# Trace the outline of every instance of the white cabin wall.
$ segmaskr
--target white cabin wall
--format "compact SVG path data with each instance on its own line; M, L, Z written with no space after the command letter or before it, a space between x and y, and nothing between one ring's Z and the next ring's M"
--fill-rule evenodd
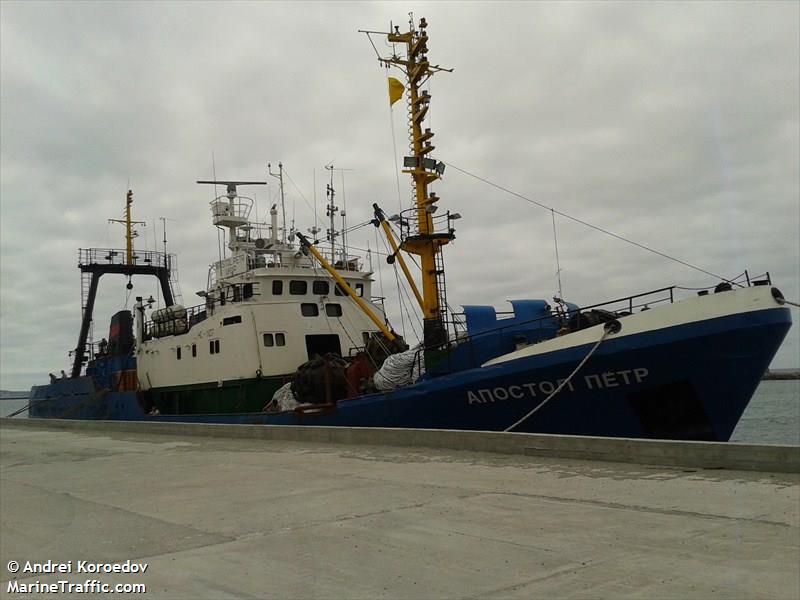
M336 334L339 338L342 354L347 356L353 346L363 346L362 332L377 332L377 327L348 296L336 296L334 283L318 271L284 269L264 275L251 273L232 283L256 282L259 295L239 302L228 302L223 306L217 304L206 320L196 324L185 334L154 339L141 343L137 351L137 368L142 389L216 382L257 377L258 371L264 376L290 374L308 359L305 336L309 334ZM364 285L364 299L380 320L384 318L382 310L369 302L371 282L365 273L343 273L353 287L357 282ZM265 332L284 333L287 345L266 347L262 341ZM308 293L302 295L288 294L290 280L306 280ZM330 293L324 296L312 294L314 279L330 282ZM319 309L319 315L306 317L301 314L301 303L315 303ZM342 309L342 317L328 317L324 306L329 303L339 304ZM282 295L272 295L272 282L276 279L284 280ZM223 325L223 318L240 315L242 323ZM210 354L209 341L220 340L220 353ZM197 346L197 356L192 358L192 343ZM181 360L176 359L177 346L181 346Z

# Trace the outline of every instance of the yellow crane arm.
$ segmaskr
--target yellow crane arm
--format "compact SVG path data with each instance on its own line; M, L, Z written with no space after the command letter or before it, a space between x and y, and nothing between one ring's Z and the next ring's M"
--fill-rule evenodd
M393 255L398 261L420 306L424 314L424 301L414 280L400 251L390 227L385 218L385 214L375 202L373 205L375 217L379 222L392 248Z
M395 341L396 335L391 331L387 327L349 285L302 233L298 232L296 234L301 243L301 247L315 258L319 263L333 278L336 282L372 321L389 341Z

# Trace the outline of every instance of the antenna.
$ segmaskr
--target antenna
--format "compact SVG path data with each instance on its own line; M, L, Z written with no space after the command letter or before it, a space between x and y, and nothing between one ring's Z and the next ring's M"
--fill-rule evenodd
M347 261L347 247L346 202L345 192L344 171L353 171L356 169L346 168L335 168L332 162L325 166L325 168L331 171L331 188L333 184L333 172L338 170L341 174L342 200L342 207L340 213L342 220L341 239L342 237L342 259L345 264Z
M222 180L197 180L196 183L199 184L226 185L226 189L228 198L236 197L237 193L237 187L241 185L267 185L267 182L263 181L244 181Z
M281 238L282 243L286 244L286 217L285 202L283 180L283 172L282 163L278 162L278 174L271 172L271 164L268 162L268 174L279 179L279 183L281 203L281 208L283 231Z
M335 264L335 239L338 234L335 228L335 215L340 209L334 205L335 193L333 184L334 182L334 170L333 163L331 162L323 168L330 171L330 182L326 188L326 194L328 199L328 203L326 207L326 216L328 216L330 220L330 226L326 233L331 246L331 262Z
M163 239L163 250L165 257L165 261L167 254L167 235L166 222L171 221L176 222L176 220L162 216L158 220L162 221Z
M551 207L551 212L553 228L554 242L555 251L556 267L557 268L556 272L558 284L558 298L563 298L562 284L561 277L561 271L558 248L558 242L557 237L555 216L555 212Z

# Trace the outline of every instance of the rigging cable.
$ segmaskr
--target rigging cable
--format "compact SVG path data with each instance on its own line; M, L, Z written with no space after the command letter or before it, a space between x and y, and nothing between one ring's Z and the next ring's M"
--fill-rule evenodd
M647 246L575 217L557 210L553 208L515 192L477 175L460 168L450 163L445 162L446 165L460 172L525 201L535 205L590 228L625 242L662 257L673 261L695 270L730 283L735 283L729 279L682 260Z
M557 237L555 217L555 213L553 209L551 209L552 222L553 226L554 241L555 251L556 265L557 269L556 272L558 284L558 298L563 298L562 284L561 277L561 270L559 257Z
M403 301L402 295L401 295L399 279L397 276L396 268L395 266L394 271L397 287L397 295L399 307L399 311L401 319L401 329L403 333L403 337L406 338L405 320L403 314L405 307ZM380 239L388 253L388 247L386 241L382 238ZM377 234L377 228L376 231Z
M420 335L414 325L415 318L421 332L423 329L423 324L416 311L411 311L406 307L415 305L408 290L405 286L401 286L399 274L397 268L397 261L393 264L398 290L398 295L401 305L401 310L405 310L406 314L409 319L410 326L414 335L419 343L421 340ZM385 239L381 238L384 246L388 253L389 249ZM403 299L400 293L400 289L405 296L407 304L403 304Z
M393 112L392 104L390 102L389 109L389 116L392 139L392 146L394 158L393 161L393 170L396 176L396 180L398 203L399 211L403 212L400 178L398 166L395 129L394 127ZM388 72L388 66L387 68L387 74Z
M412 320L412 314L415 318L420 330L424 329L423 323L415 311L409 314L409 319ZM402 240L402 232L395 231L395 227L392 222L387 221L388 224L393 233L397 238ZM409 253L408 256L420 272L422 270L414 255ZM403 290L408 300L409 304L414 305L411 299L409 292L404 287ZM421 339L412 323L412 330L419 343ZM448 303L446 307L450 310L451 314L454 312ZM384 246L388 252L389 248L386 246L386 242L384 240ZM395 262L394 268L396 272L397 267Z
M317 219L324 221L317 213L315 208L310 204L299 188L291 177L286 168L284 167L283 171L297 192L304 201L309 209L311 210L315 217L315 229L318 223ZM315 190L315 200L316 198L316 188ZM314 181L315 179L315 173L314 175Z
M381 298L385 301L385 295L383 285L381 266L381 257L379 252L377 258L379 281ZM378 245L378 231L375 227L375 234L376 252Z

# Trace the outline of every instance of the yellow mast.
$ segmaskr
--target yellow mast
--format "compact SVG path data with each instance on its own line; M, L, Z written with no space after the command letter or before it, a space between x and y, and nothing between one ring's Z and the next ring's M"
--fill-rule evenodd
M129 265L133 264L133 245L132 238L131 215L131 205L133 201L132 196L132 190L128 190L126 198L126 252L127 264Z
M121 223L125 225L126 253L126 265L134 265L133 252L133 241L134 233L131 227L136 224L145 224L145 222L131 220L131 206L133 202L133 194L132 190L128 190L126 197L125 220L113 219L109 219L109 222Z
M427 58L427 21L422 17L416 29L412 18L408 31L401 33L398 26L385 36L391 44L406 44L406 57L402 58L395 54L388 58L378 58L386 66L396 66L406 75L411 136L411 156L404 158L404 173L411 174L414 184L414 209L417 232L406 237L401 243L401 249L420 256L422 288L422 305L424 321L424 342L427 347L438 347L446 344L447 336L444 321L444 290L443 281L444 271L441 261L441 248L454 238L448 214L447 229L439 234L435 230L433 215L439 197L428 191L428 185L439 179L444 170L444 164L426 156L436 148L431 143L434 134L429 128L423 129L422 124L429 109L430 94L419 89L435 72L445 70L437 65L431 65Z

